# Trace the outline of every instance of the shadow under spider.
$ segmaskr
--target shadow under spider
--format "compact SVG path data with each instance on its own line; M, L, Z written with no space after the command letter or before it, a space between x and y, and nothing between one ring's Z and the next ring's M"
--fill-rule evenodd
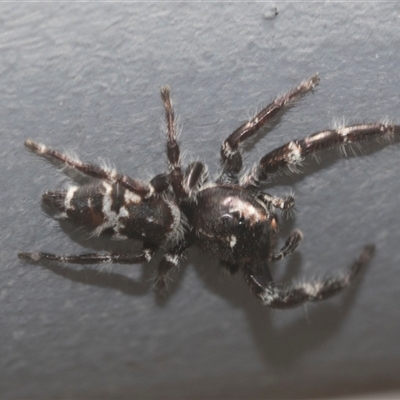
M333 304L329 301L310 306L306 314L282 328L275 328L273 319L274 313L284 312L272 310L258 303L257 299L252 296L239 271L234 277L222 276L217 260L213 261L198 248L194 247L188 260L184 261L179 271L175 271L166 297L155 296L155 303L161 307L165 306L180 286L186 269L189 265L193 265L196 271L208 289L222 297L235 307L243 309L247 318L254 342L265 364L271 364L281 368L288 366L315 347L320 345L336 334L350 311L358 290L364 271L356 282L340 294L340 303ZM99 270L92 267L79 267L42 261L40 265L56 274L72 281L94 286L116 290L130 296L140 296L147 295L151 289L156 267L160 257L158 255L153 262L143 265L125 266L129 268L141 268L141 278L136 280L119 273L107 270ZM299 273L302 255L298 252L292 255L284 266L285 271L279 281L286 282L292 281ZM62 227L76 243L89 245L83 236L77 234L76 230L71 232L71 223L62 221ZM89 240L89 244L95 243L94 247L101 247L102 240L94 238ZM281 268L278 263L272 269Z
M284 367L290 365L313 348L319 346L337 333L346 319L356 298L365 270L363 270L356 282L335 298L317 304L307 303L302 317L298 318L281 328L275 328L274 323L274 316L283 312L287 313L291 310L284 311L268 309L249 293L249 289L239 273L234 277L216 277L215 268L211 271L203 265L210 265L210 261L206 255L199 255L194 261L196 269L208 288L217 293L235 307L242 308L245 312L254 341L265 364L273 364L278 367ZM285 272L280 282L290 282L300 272L301 258L301 253L294 253L285 266ZM279 269L281 266L275 265L271 269ZM352 259L349 263L350 267Z

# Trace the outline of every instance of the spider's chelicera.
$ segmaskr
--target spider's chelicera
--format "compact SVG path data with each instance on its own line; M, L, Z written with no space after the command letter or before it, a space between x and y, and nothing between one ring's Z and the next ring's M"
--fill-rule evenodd
M302 283L283 288L275 284L269 271L269 264L285 257L295 250L303 237L298 229L292 232L281 249L277 250L279 226L276 211L290 210L294 205L293 197L278 198L263 191L260 186L285 170L295 171L306 157L328 148L340 147L380 138L391 139L400 132L400 126L383 123L362 124L317 132L303 139L291 141L265 155L250 171L242 173L242 144L252 137L283 108L313 89L319 82L318 76L314 75L289 92L275 100L248 122L238 128L223 143L221 149L222 172L216 182L209 182L206 166L198 161L182 167L169 87L164 87L160 90L167 120L167 144L168 172L156 176L148 183L119 174L115 170L85 163L30 140L25 140L25 146L34 153L53 162L72 169L92 178L90 183L70 187L66 190L45 192L43 202L56 209L62 218L66 218L88 229L95 235L107 233L118 239L143 241L143 250L138 253L126 253L61 255L39 252L30 253L24 252L18 254L21 259L37 262L48 260L55 262L82 264L118 263L129 264L148 262L152 259L157 249L168 242L170 246L159 263L155 288L161 291L165 290L167 275L176 267L194 242L219 259L223 267L233 274L240 270L254 295L265 305L275 308L295 307L307 301L323 300L341 291L352 282L362 267L372 257L373 245L367 245L349 271L341 276Z

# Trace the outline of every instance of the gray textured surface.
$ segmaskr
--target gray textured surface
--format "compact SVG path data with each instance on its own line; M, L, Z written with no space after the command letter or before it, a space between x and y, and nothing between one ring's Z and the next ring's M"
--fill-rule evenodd
M162 113L158 87L170 84L183 131L181 140L189 158L198 156L216 172L220 142L256 109L318 70L322 82L315 95L309 95L282 117L272 132L261 137L246 155L249 163L283 142L331 126L334 119L344 117L347 122L376 121L387 117L400 124L399 99L400 43L400 11L397 3L284 4L279 2L246 4L44 4L1 4L0 33L1 138L0 177L1 236L0 319L0 398L150 398L238 398L299 397L399 389L400 348L399 343L400 322L398 300L400 282L399 223L399 198L400 146L365 145L365 156L341 160L333 153L325 154L320 165L311 161L300 175L287 178L273 190L277 195L294 189L298 199L295 220L287 221L283 236L295 226L302 229L306 239L294 257L273 267L276 278L285 280L310 278L316 274L334 274L349 266L365 243L376 242L378 251L361 281L343 295L329 301L286 312L270 312L253 299L241 277L226 278L219 271L216 262L194 249L176 277L166 304L156 303L149 280L157 265L119 266L104 270L24 265L16 259L17 251L35 249L66 253L96 250L107 244L86 240L68 226L63 229L40 209L40 194L47 189L60 187L66 180L58 171L26 152L22 144L27 137L79 154L83 160L112 162L122 171L144 179L165 169L164 140L161 135ZM273 18L273 5L280 13Z

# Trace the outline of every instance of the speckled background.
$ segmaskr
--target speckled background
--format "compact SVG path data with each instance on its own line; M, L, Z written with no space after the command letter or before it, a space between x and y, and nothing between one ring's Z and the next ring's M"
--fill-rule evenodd
M400 269L399 199L400 145L366 144L362 156L340 159L334 151L322 155L320 164L310 159L300 175L282 178L270 192L279 194L295 191L298 209L293 220L282 219L282 238L295 226L302 230L306 238L296 254L272 268L278 281L309 279L316 275L335 274L349 267L366 243L376 243L377 254L357 284L335 299L285 312L274 312L257 304L240 275L228 278L219 270L217 262L195 248L174 277L168 300L160 304L150 288L158 260L144 266L116 266L109 268L28 265L17 260L16 252L40 249L58 253L75 253L115 248L122 244L86 239L83 233L50 219L39 203L43 191L62 187L69 181L62 173L27 152L22 143L27 136L90 161L112 163L123 172L144 180L166 169L162 130L163 114L158 92L161 85L170 84L182 131L181 140L187 161L198 156L217 172L220 142L247 118L278 95L318 71L322 80L314 95L308 95L273 124L246 152L247 165L286 141L332 126L337 119L350 123L387 120L400 123L400 9L398 3L159 3L145 4L99 3L0 3L0 219L1 228L0 311L0 398L88 398L303 398L400 389L399 305Z

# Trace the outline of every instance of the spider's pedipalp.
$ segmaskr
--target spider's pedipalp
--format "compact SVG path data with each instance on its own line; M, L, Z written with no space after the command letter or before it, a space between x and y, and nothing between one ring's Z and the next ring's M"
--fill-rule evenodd
M283 211L286 211L292 209L295 205L295 200L293 196L291 195L282 198L270 195L270 194L263 192L258 195L258 198L270 208L272 207L277 208Z
M202 162L197 161L190 164L187 168L185 172L184 181L185 188L190 197L194 196L202 188L208 177L208 169Z
M303 234L300 230L296 229L289 236L285 243L285 244L279 252L274 253L272 257L272 261L277 261L282 259L295 251L299 244L303 238Z

